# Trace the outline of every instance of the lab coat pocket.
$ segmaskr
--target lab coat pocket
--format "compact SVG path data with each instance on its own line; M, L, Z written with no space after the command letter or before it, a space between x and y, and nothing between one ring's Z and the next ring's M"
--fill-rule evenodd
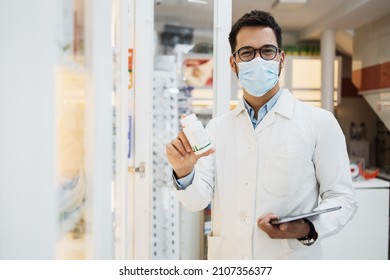
M208 236L208 249L207 256L208 260L215 260L222 259L222 251L223 237L217 236L213 236L213 235L212 231Z
M270 194L274 196L281 197L285 197L293 195L297 190L300 184L301 180L301 176L303 167L303 163L304 155L300 153L286 149L283 153L273 153L267 157L263 165L262 180L264 189Z

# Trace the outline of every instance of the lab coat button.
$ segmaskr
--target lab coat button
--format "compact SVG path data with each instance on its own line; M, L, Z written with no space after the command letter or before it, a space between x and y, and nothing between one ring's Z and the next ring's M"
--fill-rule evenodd
M251 222L251 218L247 217L243 220L248 224Z

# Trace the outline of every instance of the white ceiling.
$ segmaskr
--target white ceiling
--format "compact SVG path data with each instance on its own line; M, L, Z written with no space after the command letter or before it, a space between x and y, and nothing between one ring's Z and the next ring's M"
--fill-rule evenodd
M339 49L350 54L352 53L352 42L353 30L382 17L386 16L390 16L390 0L307 0L307 4L299 8L292 10L282 10L272 7L276 0L233 0L233 9L232 22L234 22L245 13L253 9L264 10L270 12L281 26L284 33L295 33L298 40L318 40L322 31L328 29L333 29L338 31L336 39ZM190 3L186 0L159 0L160 4L155 6L155 21L157 26L166 23L192 27L199 31L212 32L213 20L213 0L208 0L208 5Z

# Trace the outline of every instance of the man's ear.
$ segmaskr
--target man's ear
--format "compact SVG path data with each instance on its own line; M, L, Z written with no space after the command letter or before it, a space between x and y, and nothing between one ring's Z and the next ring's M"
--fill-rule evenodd
M233 56L230 56L230 61L231 71L236 74L236 75L238 79L238 70L237 65L235 61Z
M280 57L279 70L278 76L280 76L281 72L284 67L285 59L285 54L283 50L280 54Z
M280 66L282 70L284 68L285 58L285 54L283 50L280 55Z

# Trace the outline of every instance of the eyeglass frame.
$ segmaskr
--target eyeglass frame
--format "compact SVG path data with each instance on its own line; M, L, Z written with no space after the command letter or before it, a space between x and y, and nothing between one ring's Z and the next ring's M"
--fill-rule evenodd
M244 62L248 62L254 59L255 58L257 53L259 53L260 57L265 60L272 60L276 57L279 52L279 55L282 51L283 50L271 44L267 44L257 49L253 47L249 46L244 46L232 53L232 56L235 57L236 53L240 59ZM249 60L243 60L240 55L240 50L244 49L242 48L250 48L254 50L254 54L252 58ZM271 58L264 58L262 55L261 50L266 47L272 47L276 49L275 55Z

